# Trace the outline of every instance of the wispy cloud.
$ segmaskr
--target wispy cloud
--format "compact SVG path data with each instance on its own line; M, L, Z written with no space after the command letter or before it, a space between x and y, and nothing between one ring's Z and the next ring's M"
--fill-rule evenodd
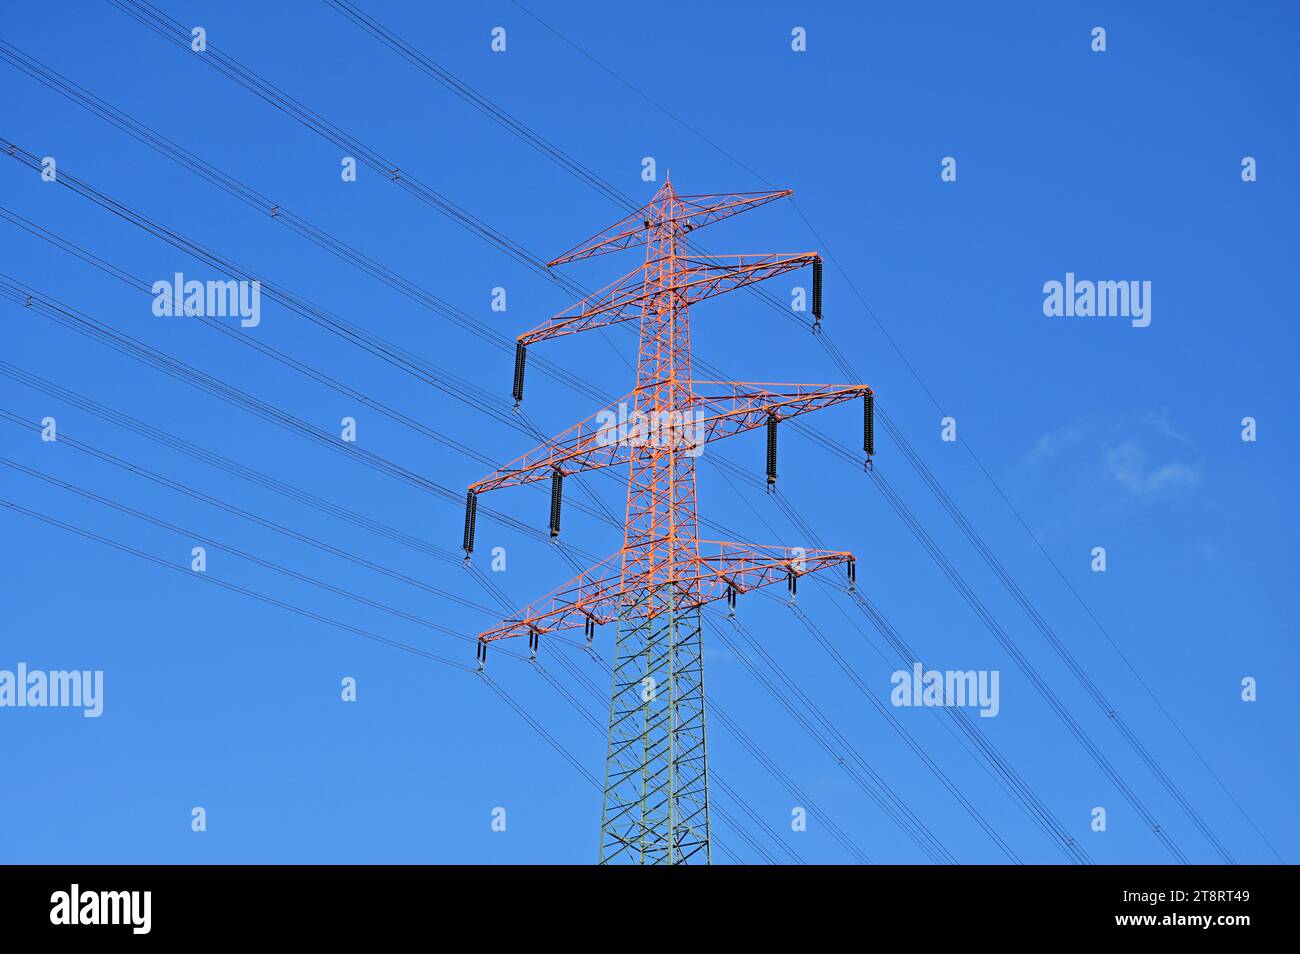
M1190 438L1174 427L1164 412L1149 411L1140 415L1141 423L1161 435L1184 445L1191 446L1193 442Z
M1199 479L1199 471L1191 465L1177 460L1159 464L1153 463L1150 454L1133 440L1127 440L1107 451L1106 462L1111 476L1124 487L1137 494L1152 494L1173 486L1195 484Z
M1086 422L1067 425L1041 436L1027 456L1026 462L1032 464L1045 462L1062 450L1081 441L1087 434L1090 425Z
M1025 457L1025 465L1033 468L1066 467L1078 474L1093 473L1135 497L1151 497L1196 485L1201 479L1201 467L1188 453L1194 442L1177 429L1165 414L1151 410L1122 420L1099 417L1068 423L1040 437Z

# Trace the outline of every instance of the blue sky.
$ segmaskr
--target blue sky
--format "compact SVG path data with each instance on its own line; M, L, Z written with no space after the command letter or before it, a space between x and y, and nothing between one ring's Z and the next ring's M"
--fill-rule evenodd
M1274 862L1300 853L1289 795L1297 780L1293 724L1296 422L1287 399L1295 350L1297 16L1287 4L1081 5L662 4L636 18L607 4L524 4L646 95L637 94L511 3L425 6L368 0L362 9L630 196L649 199L645 155L685 193L793 187L797 198L714 227L705 240L713 251L829 251L871 307L868 314L836 266L826 268L825 327L899 428L1078 662L1237 861ZM0 669L103 669L105 714L1 708L0 862L592 862L596 849L600 794L475 676L264 604L12 512L0 513L4 630ZM0 38L252 187L511 338L573 303L566 294L364 167L354 184L340 181L340 150L105 3L47 8L1 3ZM620 217L617 207L412 67L324 3L167 3L161 9L544 259ZM860 470L787 430L781 441L781 488L826 544L859 554L858 585L932 667L1000 671L1001 713L975 722L1095 862L1167 862L1172 856L1065 728ZM510 358L235 200L5 63L4 137L277 284L509 400ZM3 300L6 362L299 488L450 550L460 543L461 508L271 425ZM358 446L456 490L483 476L485 467L190 320L155 318L147 296L0 220L1 271L332 434L344 415L358 418ZM794 797L719 722L711 721L710 768L805 862L853 860L820 819L829 818L874 862L929 860L733 658L706 628L708 692L803 793ZM473 636L496 617L337 558L0 419L5 458L424 620ZM465 570L305 507L0 375L0 407L220 500L477 603L490 602ZM739 612L771 655L958 862L1008 860L780 603L751 594ZM883 433L876 464L1020 650L1188 859L1221 859L1056 655ZM528 438L265 301L258 339L502 463L531 446ZM220 277L191 258L10 159L0 165L2 206L144 279ZM842 377L813 338L745 294L692 311L695 353L745 380L837 381ZM209 575L472 666L473 646L210 547ZM1022 861L1061 862L1064 856L930 711L891 710ZM195 541L3 467L0 497L185 567ZM700 513L763 543L808 543L763 492L728 482L709 459L716 453L762 475L761 433L709 447L700 472ZM604 738L528 665L495 653L490 675L594 776L603 774ZM881 701L896 661L851 602L805 584L800 605ZM1152 322L1044 316L1043 284L1066 276L1152 282ZM554 547L480 518L478 564L503 545L509 568L492 580L520 604L572 575ZM598 336L542 344L545 356L611 394L631 390L627 367ZM593 410L590 400L534 372L525 408L543 429L557 431ZM561 653L605 694L608 678L580 653L548 644L542 664L602 722L604 707L547 653ZM569 507L565 542L603 556L619 547L617 531ZM517 489L484 503L542 530L544 496ZM636 264L613 256L573 267L574 279L595 288ZM838 407L811 423L857 448L858 412ZM790 857L715 784L716 801L776 857ZM1109 635L1104 637L982 471L981 463ZM715 816L717 839L746 863L763 857ZM586 483L617 512L623 491L605 476ZM809 800L822 812L792 833L791 810ZM957 419L958 442L940 441L941 416ZM1241 181L1242 157L1258 160L1258 182ZM1107 572L1089 570L1093 547L1107 548ZM192 807L207 809L207 832L191 832ZM957 159L957 182L939 180L943 157ZM1242 678L1258 679L1258 701L1241 701ZM1106 27L1107 51L1090 50L1092 27ZM508 311L489 310L496 286L508 289ZM793 27L807 29L807 52L790 50ZM359 701L340 701L340 679L351 676ZM494 26L507 29L507 51L489 49ZM1258 421L1258 441L1240 440L1245 416ZM1096 806L1107 808L1107 831L1089 829ZM630 360L631 335L609 337Z

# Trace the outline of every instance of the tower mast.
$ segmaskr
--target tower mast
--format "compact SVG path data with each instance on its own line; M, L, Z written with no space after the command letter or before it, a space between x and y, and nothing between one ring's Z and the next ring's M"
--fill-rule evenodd
M598 624L617 622L599 857L601 863L681 864L711 861L701 615L704 604L785 580L793 593L799 575L846 564L852 585L854 566L852 553L699 540L695 464L706 443L762 426L768 428L768 481L775 482L775 428L780 420L861 397L865 405L864 450L871 458L873 393L869 387L697 381L692 374L689 307L695 302L807 266L813 267L813 314L820 321L822 262L817 253L693 257L685 240L690 231L792 194L788 191L679 196L667 180L649 204L552 262L552 266L645 244L644 265L517 340L513 397L522 401L526 348L540 341L632 320L641 322L635 388L619 407L593 416L469 487L463 543L468 559L473 551L477 496L486 491L550 478L552 488L551 533L558 536L562 481L569 474L627 462L627 505L623 547L617 553L478 638L480 667L493 640L528 635L534 654L544 633L583 626L590 641ZM632 427L609 426L630 405Z

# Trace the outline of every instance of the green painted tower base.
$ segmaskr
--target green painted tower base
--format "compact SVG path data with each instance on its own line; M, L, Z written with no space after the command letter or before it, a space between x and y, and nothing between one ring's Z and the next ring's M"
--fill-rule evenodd
M617 635L599 863L660 864L708 864L711 860L707 782L706 732L700 608L661 613L652 620L620 621Z

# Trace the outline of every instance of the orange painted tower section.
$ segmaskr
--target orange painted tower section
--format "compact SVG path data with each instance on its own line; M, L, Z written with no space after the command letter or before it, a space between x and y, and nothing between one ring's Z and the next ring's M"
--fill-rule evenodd
M816 254L691 255L686 240L692 231L791 194L787 191L679 196L667 181L648 204L549 264L555 266L644 244L643 265L517 339L514 397L521 401L527 349L541 341L635 320L640 326L635 388L630 394L469 487L464 542L467 558L472 553L478 495L492 490L544 480L552 481L551 533L558 535L563 479L571 474L627 463L625 542L619 551L479 637L480 665L494 640L527 636L534 652L545 633L583 626L589 641L598 625L618 623L600 851L600 862L687 863L710 860L701 608L710 602L783 581L793 590L799 576L845 563L853 575L853 554L699 539L696 494L696 463L708 443L748 430L768 428L768 483L775 482L776 426L783 419L859 398L864 402L864 452L872 455L872 390L865 385L776 384L695 380L692 373L689 309L696 302L809 266L813 269L813 314L821 318L821 258Z

